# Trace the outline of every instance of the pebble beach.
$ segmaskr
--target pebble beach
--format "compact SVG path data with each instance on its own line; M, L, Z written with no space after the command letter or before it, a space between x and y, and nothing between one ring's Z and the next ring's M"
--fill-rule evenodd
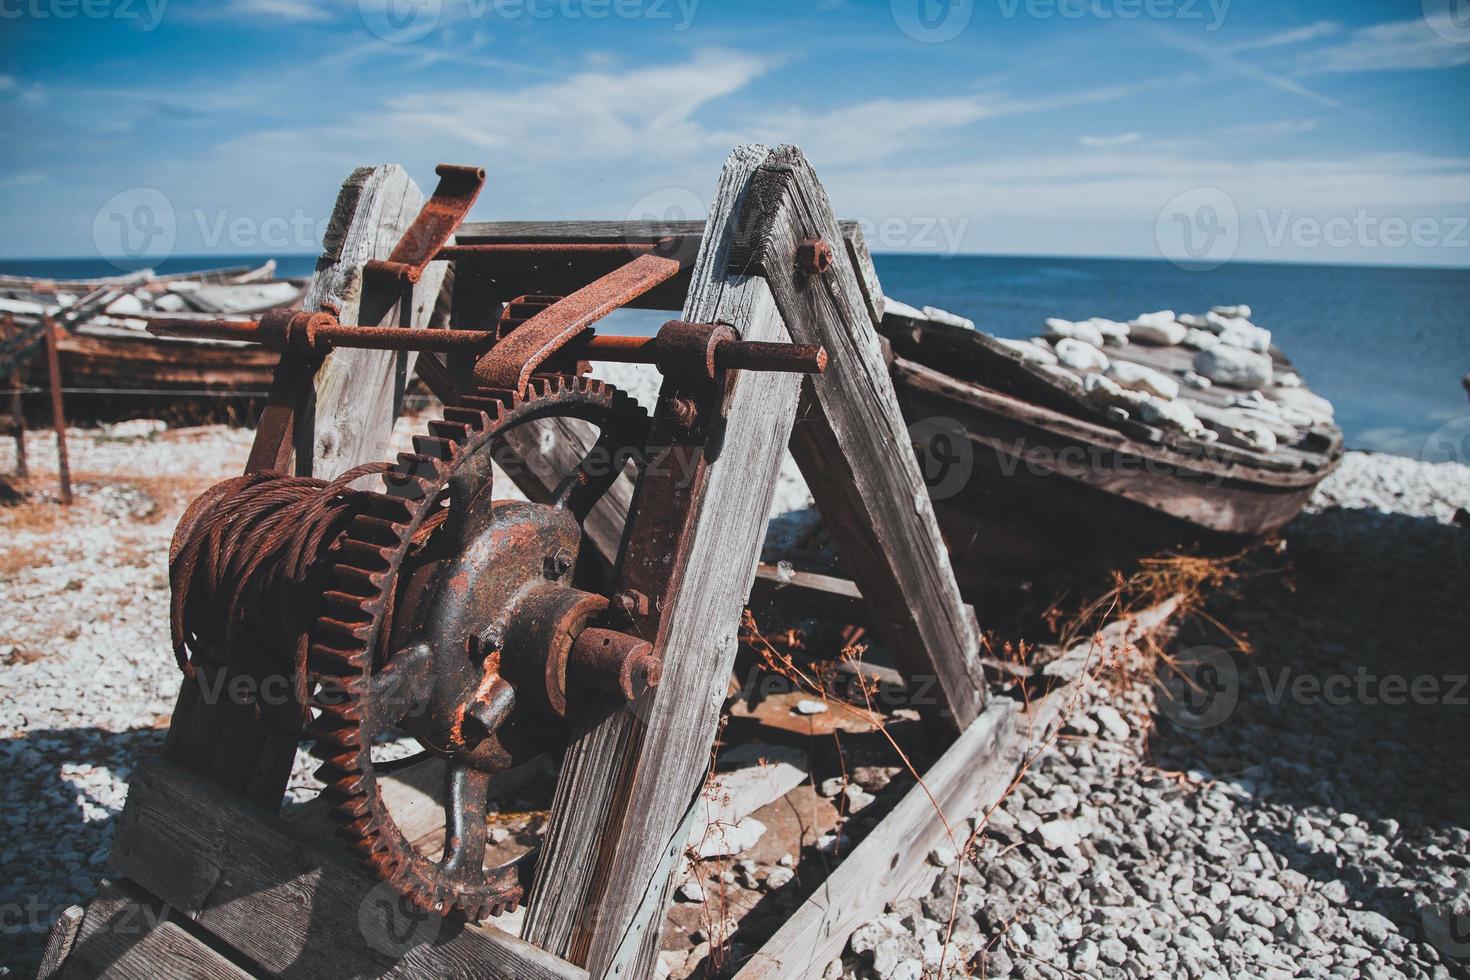
M1159 690L1145 684L1084 705L1011 796L983 822L975 853L930 855L943 869L931 896L901 903L857 932L826 976L916 980L919 976L1470 977L1470 763L1463 751L1469 731L1470 529L1456 522L1456 511L1470 506L1470 466L1351 451L1283 538L1292 576L1255 580L1210 602L1209 613L1249 637L1251 654L1232 656L1235 689L1228 711L1207 727L1183 723ZM0 828L0 975L30 976L56 914L90 896L105 872L112 829L137 760L160 750L180 680L168 646L167 542L191 496L241 470L253 433L219 426L171 429L142 420L69 434L77 503L67 512L54 503L54 445L44 432L30 435L30 500L0 511ZM774 509L780 514L809 506L807 490L788 459ZM308 799L316 788L303 761L292 780L293 799ZM1427 692L1393 703L1385 685L1391 676ZM624 369L617 379L646 399L653 379ZM13 444L0 442L0 471L14 469ZM1349 678L1346 700L1326 695L1336 677Z

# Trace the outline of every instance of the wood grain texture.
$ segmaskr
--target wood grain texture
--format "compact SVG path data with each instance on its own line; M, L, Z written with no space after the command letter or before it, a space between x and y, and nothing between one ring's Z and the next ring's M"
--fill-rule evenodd
M1091 676L1089 668L1167 623L1179 606L1177 596L1137 614L1119 619L1049 662L1046 671L1058 685L1023 711L1015 701L994 699L898 804L745 965L736 980L800 980L821 975L829 962L841 955L853 930L881 913L890 901L927 893L939 872L923 858L942 842L960 851L969 835L968 818L989 811L1009 791L1024 763L1049 741L1075 700L1080 685Z
M172 922L166 921L166 911L121 885L103 880L89 905L61 975L66 980L238 980L251 976Z
M931 711L953 729L964 729L977 715L984 701L984 677L978 662L979 627L964 605L885 362L873 316L848 249L834 248L832 269L817 277L798 270L795 257L799 242L815 237L838 243L842 236L822 186L798 148L784 146L775 151L752 183L761 214L749 213L743 224L753 237L747 244L750 260L762 269L795 342L824 344L830 359L826 372L805 379L799 419L790 446L845 565L867 600L874 625L909 676L936 677L941 704Z
M47 942L35 980L54 980L61 975L62 968L73 947L86 911L80 906L73 905L61 911L48 936Z
M308 370L298 362L280 364L267 410L295 416L295 471L329 479L358 464L384 459L412 360L399 353L367 350L337 350L326 357L310 385L302 380ZM342 322L426 324L439 294L444 264L431 265L414 291L410 310L401 310L399 289L364 285L362 266L370 259L387 257L419 211L425 197L401 167L383 166L354 170L342 187L324 241L324 249L303 299L303 309L318 310L324 302L340 305ZM249 708L224 699L214 704L205 703L201 684L183 684L164 751L170 758L269 809L279 807L296 749L296 739L262 729Z
M673 606L662 681L652 698L589 725L573 742L566 755L526 921L525 938L587 967L593 977L641 978L650 975L669 898L671 878L703 780L737 644L738 619L752 581L779 466L798 398L798 379L793 375L744 373L734 382L722 455L709 468L705 495L691 540L686 574ZM787 336L764 280L726 272L728 251L748 179L770 152L762 146L738 147L724 166L683 315L693 322L726 321L751 340L785 340Z
M174 764L161 760L138 768L119 826L119 846L114 849L113 864L123 873L269 973L304 978L415 976L494 978L498 980L582 980L586 972L491 926L465 926L405 908L391 890L351 862L336 840L301 839L295 827L262 811L242 806L236 798Z

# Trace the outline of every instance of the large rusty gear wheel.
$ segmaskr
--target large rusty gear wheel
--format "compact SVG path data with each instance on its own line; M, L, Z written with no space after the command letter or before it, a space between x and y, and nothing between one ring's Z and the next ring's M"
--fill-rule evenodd
M601 428L599 445L644 447L648 432L648 414L624 393L597 380L563 375L536 376L526 393L481 388L446 410L386 477L387 496L375 495L372 510L354 517L341 541L309 646L308 676L316 693L310 730L327 801L356 855L371 871L424 910L440 914L459 909L471 922L518 907L526 859L484 870L486 795L491 774L547 746L524 691L518 705L499 665L498 634L463 652L467 659L484 655L484 672L471 700L460 700L450 729L433 724L443 710L409 718L425 698L424 682L441 687L439 671L405 666L422 651L396 647L407 627L394 623L396 604L407 623L421 603L398 601L436 559L455 549L454 528L466 529L472 513L483 527L491 510L504 509L503 523L526 519L527 511L554 512L537 531L548 541L576 543L582 517L618 473L590 477L584 464L563 483L552 506L489 501L490 453L507 430L534 420L558 417L583 419ZM418 852L393 818L379 790L371 748L389 730L406 730L446 763L444 852L438 863ZM543 559L521 540L498 554L515 566ZM564 549L558 548L550 579L570 580ZM552 582L546 589L598 599ZM583 618L598 603L573 600ZM464 726L474 723L476 739L460 737ZM522 567L505 574L527 574Z

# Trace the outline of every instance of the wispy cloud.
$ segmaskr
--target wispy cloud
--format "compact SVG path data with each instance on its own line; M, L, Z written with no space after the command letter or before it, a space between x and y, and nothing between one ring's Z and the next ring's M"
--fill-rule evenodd
M1309 119L1281 120L1269 122L1242 124L1229 127L1226 131L1231 135L1253 137L1292 135L1318 130L1320 123L1318 119Z
M1198 40L1184 33L1160 28L1153 33L1161 43L1188 52L1220 71L1263 84L1295 96L1336 108L1342 108L1342 102L1312 90L1286 75L1266 68L1246 58L1237 57L1227 49L1216 48L1213 44Z
M1139 132L1127 132L1109 136L1102 136L1084 135L1079 138L1079 142L1082 146L1090 148L1104 148L1122 146L1137 143L1143 138Z
M1463 34L1465 28L1450 24L1448 13L1376 25L1356 30L1343 42L1303 53L1298 64L1300 71L1311 73L1334 73L1391 70L1429 70L1450 68L1470 64L1470 42L1449 40L1457 30Z
M300 2L296 0L218 0L205 5L191 5L182 9L188 11L188 16L198 19L221 19L270 20L295 23L332 21L339 13L333 9L338 4L323 2ZM345 9L348 4L340 4Z
M1338 33L1342 29L1336 22L1324 20L1300 27L1284 30L1230 46L1228 50L1235 52L1263 49L1303 43Z

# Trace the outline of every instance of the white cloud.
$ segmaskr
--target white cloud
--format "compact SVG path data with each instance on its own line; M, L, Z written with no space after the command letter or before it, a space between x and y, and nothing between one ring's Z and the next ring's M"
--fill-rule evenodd
M1316 92L1287 76L1263 67L1250 60L1234 56L1229 49L1220 49L1207 42L1201 41L1182 32L1163 29L1156 29L1153 34L1161 43L1188 52L1221 71L1269 86L1293 95L1336 108L1342 108L1341 102Z
M1450 40L1457 27L1448 22L1448 14L1435 15L1435 22L1445 33L1438 31L1428 17L1381 24L1356 30L1343 42L1304 53L1298 64L1301 71L1316 73L1376 71L1381 70L1428 70L1449 68L1470 64L1470 42Z
M1098 136L1084 135L1079 138L1079 142L1082 146L1092 148L1103 148L1127 145L1137 143L1143 138L1139 132L1127 132L1110 136Z
M297 0L219 0L204 6L193 6L186 8L191 16L201 19L262 19L298 23L331 21L337 16L332 3L304 2ZM349 4L343 3L345 9Z
M846 164L904 152L931 142L939 135L982 120L1044 112L1068 107L1115 101L1155 88L1182 83L1185 79L1172 78L1125 85L1091 87L1056 96L1017 98L1001 94L983 93L924 99L877 99L817 113L794 107L765 113L731 136L736 140L751 139L773 143L786 142L798 144L818 165Z
M1340 29L1340 25L1332 21L1319 21L1302 27L1285 30L1231 46L1228 50L1235 51L1255 50L1303 43L1337 33Z

